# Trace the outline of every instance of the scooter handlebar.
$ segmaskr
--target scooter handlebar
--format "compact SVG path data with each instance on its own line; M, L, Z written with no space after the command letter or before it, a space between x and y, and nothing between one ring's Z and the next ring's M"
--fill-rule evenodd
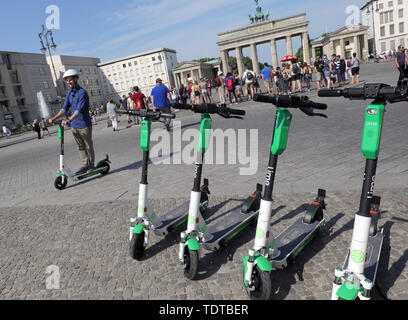
M255 94L253 100L257 102L271 103L280 108L301 108L303 107L323 110L327 110L327 105L322 103L317 103L312 101L306 96L295 96L291 95L269 96L265 95Z
M243 116L246 114L244 110L232 109L225 106L225 104L218 105L216 104L202 104L198 105L184 104L177 103L172 105L172 107L178 109L186 110L190 110L196 113L206 114L204 113L213 114L218 114L222 116L229 115L236 115Z

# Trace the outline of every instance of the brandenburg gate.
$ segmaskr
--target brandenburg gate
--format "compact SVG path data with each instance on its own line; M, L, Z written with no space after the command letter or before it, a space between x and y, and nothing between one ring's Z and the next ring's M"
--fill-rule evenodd
M243 56L242 50L246 47L250 47L254 72L258 74L260 72L256 45L260 44L269 43L272 57L272 66L277 67L279 62L277 53L276 42L282 39L286 39L286 51L287 55L293 55L292 38L300 35L302 40L303 52L304 61L310 63L310 49L308 31L309 20L307 21L305 13L277 20L267 20L250 24L247 27L218 34L219 40L217 43L220 50L224 74L232 71L229 63L229 51L235 50L237 60L238 72L242 75L244 71Z

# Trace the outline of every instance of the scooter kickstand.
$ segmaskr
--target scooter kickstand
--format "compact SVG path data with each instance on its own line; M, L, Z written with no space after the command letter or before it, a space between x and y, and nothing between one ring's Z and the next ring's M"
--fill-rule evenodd
M288 261L288 265L289 264L295 268L295 271L298 277L299 281L304 281L304 278L303 278L301 270L299 269L296 263L295 259L290 257L287 261Z

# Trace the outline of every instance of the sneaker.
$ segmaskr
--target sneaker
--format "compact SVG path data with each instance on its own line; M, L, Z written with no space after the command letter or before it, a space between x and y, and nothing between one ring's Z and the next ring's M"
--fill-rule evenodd
M88 167L82 167L74 174L77 175L81 175L87 173L88 169Z

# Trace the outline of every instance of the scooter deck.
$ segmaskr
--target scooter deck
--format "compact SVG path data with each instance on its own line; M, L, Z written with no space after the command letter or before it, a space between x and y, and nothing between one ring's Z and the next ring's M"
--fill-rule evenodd
M228 214L219 221L216 222L216 225L211 226L207 229L207 233L212 234L211 238L204 242L203 241L203 246L208 250L216 250L220 248L220 242L224 240L229 240L242 230L239 228L243 228L252 222L256 218L259 211L252 211L248 213L242 213L240 205L233 209L231 213Z
M167 234L168 232L168 228L171 226L175 225L180 222L180 223L185 219L188 217L190 201L186 201L186 202L172 210L160 217L161 221L159 225L153 227L152 229L156 235L160 235L163 236Z
M375 236L370 236L367 247L366 259L364 267L364 276L369 279L374 283L375 282L381 250L384 236L383 235L383 229L382 231L377 232ZM348 255L344 264L344 270L348 270L349 256Z
M325 221L325 219L309 224L303 222L303 217L301 217L297 220L285 230L275 239L275 243L276 247L279 251L277 256L272 258L272 262L275 267L280 269L286 266L288 257L304 246L310 238L320 227Z

